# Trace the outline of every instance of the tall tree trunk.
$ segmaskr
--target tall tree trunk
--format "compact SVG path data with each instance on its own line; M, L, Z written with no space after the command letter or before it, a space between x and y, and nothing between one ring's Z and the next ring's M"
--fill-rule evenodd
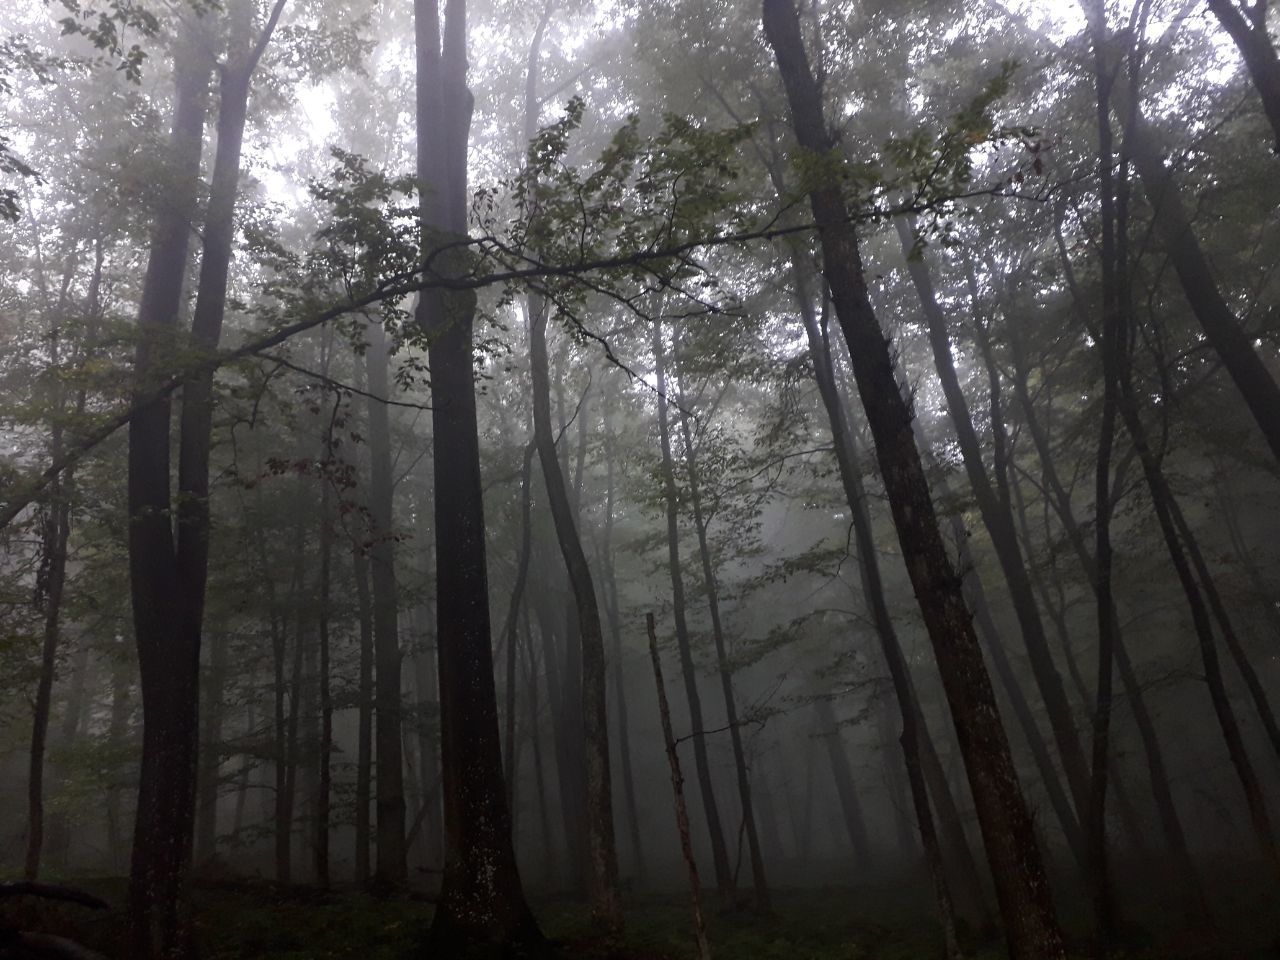
M526 606L523 616L523 628L528 654L526 658L526 681L528 693L528 718L532 748L540 830L543 842L544 881L549 884L554 882L558 872L555 841L550 819L542 755L541 720L539 707L537 666L528 611Z
M754 900L757 910L767 914L772 908L751 795L750 778L733 687L733 681L720 614L718 587L707 535L707 520L703 514L697 456L686 411L679 418L683 437L685 466L704 582L706 590L717 663L736 770L739 797L752 871ZM679 381L679 349L673 353ZM678 392L680 406L684 405L682 387Z
M613 537L615 506L615 438L612 425L612 391L606 391L603 412L604 447L606 466L606 491L605 514L600 560L605 582L605 605L612 643L612 668L618 751L621 763L625 806L633 860L637 878L643 883L646 876L644 849L641 839L633 769L623 666L623 653L618 591L613 552Z
M506 685L504 759L504 775L507 787L508 802L515 815L516 753L516 711L517 705L519 616L526 586L532 549L531 494L531 468L536 449L536 442L530 441L524 449L520 474L520 544L516 567L516 573L503 630L506 646Z
M197 783L198 794L195 859L197 865L209 864L217 857L217 809L220 792L220 772L222 756L222 735L226 678L228 666L228 638L220 632L209 640L210 656L203 690L204 712Z
M355 880L363 888L371 881L370 851L371 837L370 805L372 798L372 741L374 694L374 617L367 556L363 545L357 545L353 553L353 572L356 590L359 630L358 717L354 828L355 836Z
M145 402L129 426L128 493L130 581L143 694L143 755L130 882L130 922L134 956L188 957L194 949L185 889L192 855L199 724L199 656L209 550L209 457L212 423L212 369L184 382L176 503L170 503L170 408L167 400ZM170 145L177 177L153 233L138 320L141 335L135 364L136 392L145 398L165 364L174 337L196 201L210 70L204 27L188 26L177 55L177 97ZM190 340L198 351L214 351L220 338L229 273L242 140L251 78L286 2L277 0L259 37L252 38L252 5L244 1L230 6L231 52L221 71L217 146L202 237L204 246Z
M1007 940L1013 960L1054 960L1065 955L1032 822L1022 794L981 651L961 591L961 583L947 555L912 432L912 412L899 391L889 347L868 298L857 235L837 182L815 183L809 196L837 317L845 335L907 567L935 653L967 769L1004 920ZM775 54L790 105L793 126L801 148L823 157L839 156L822 116L821 92L808 63L793 0L763 0L764 33Z
M922 257L911 255L917 243L913 226L903 217L894 221L902 248L907 257L908 271L920 301L927 324L931 348L953 428L959 444L970 487L997 556L1022 633L1031 668L1044 703L1078 819L1089 806L1089 774L1061 677L1053 660L1020 547L1008 498L994 487L983 460L982 448L969 412L968 403L956 372L947 320L936 298L930 271Z
M594 920L609 929L621 929L622 919L617 884L617 859L613 822L606 694L607 678L602 625L594 585L562 473L551 422L549 369L546 339L548 312L545 304L536 304L530 324L534 436L559 545L574 595L581 648L582 694L582 721L584 728L586 826L589 890Z
M1228 610L1192 530L1186 520L1176 498L1170 498L1168 507L1211 612L1218 625L1224 641L1244 682L1272 749L1280 758L1280 729L1266 690L1239 638Z
M131 595L141 680L143 719L143 746L129 885L130 953L136 958L182 958L193 954L192 931L185 889L191 859L198 738L198 622L192 622L190 586L180 572L170 510L170 402L166 399L143 403L129 423L128 480L128 546ZM194 15L185 21L175 52L175 99L169 149L172 164L165 197L154 222L138 317L139 339L135 361L135 396L142 402L162 374L167 353L176 338L182 288L197 209L197 195L211 62Z
M715 799L708 759L701 704L686 617L684 585L679 546L678 492L676 487L669 422L665 349L663 341L662 322L654 321L652 339L655 364L657 399L667 531L668 564L672 587L673 615L692 732L696 770L712 853L717 885L722 894L730 892L734 885L719 809Z
M324 889L330 884L331 762L333 743L333 705L330 682L330 642L332 561L335 519L332 502L333 476L337 467L334 457L334 427L342 399L339 395L325 432L322 461L319 468L321 489L319 517L319 552L317 628L318 652L317 672L320 728L317 749L317 785L315 827L315 864L316 882ZM325 366L327 370L329 353L326 349Z
M371 545L369 549L376 668L374 732L375 752L376 863L373 880L380 886L392 888L405 884L408 874L405 835L405 806L403 773L401 685L401 654L399 638L399 606L395 564L395 541L391 439L390 434L388 370L390 351L385 332L378 322L367 326L369 345L365 355L369 392L368 411L371 472L369 494Z
M542 937L525 900L510 835L510 814L505 794L492 657L483 500L473 370L474 293L431 291L421 294L415 319L427 336L432 405L436 556L450 561L436 563L437 624L446 851L441 891L429 938L429 948L440 954L513 952L542 943ZM466 84L466 0L446 0L443 19L437 0L415 0L417 173L421 182L424 250L464 237L467 229L466 155L473 100ZM436 258L441 272L459 272L466 267L448 255Z
M940 770L932 739L920 708L887 603L871 523L858 449L836 381L830 345L816 314L809 279L800 251L794 245L791 250L792 281L819 392L828 416L837 465L853 525L863 592L890 675L904 731L914 735L900 740L909 775L913 765L923 771ZM972 911L982 929L991 926L979 873L946 778L938 776L934 779L933 802L942 823L943 835L959 869L962 889L967 890ZM928 838L937 838L933 823L918 823L930 871L941 871L942 849L927 849ZM945 928L949 929L954 919L945 915L952 902L944 874L938 872L933 877ZM912 807L917 816L931 815L927 796L912 796ZM922 780L908 779L911 790L929 782L926 775ZM782 186L781 173L775 176L775 184Z
M865 870L871 867L871 849L866 824L848 756L840 729L830 702L824 695L813 701L819 728L818 734L823 740L841 808L842 817L853 848L857 864Z
M649 647L655 679L664 746L669 765L674 797L675 812L682 853L689 879L696 940L700 960L710 960L711 956L701 901L701 887L696 862L694 858L690 827L683 787L684 780L680 766L676 741L673 732L657 644L653 613L648 613L646 619Z
M1146 432L1138 414L1134 392L1126 371L1121 378L1122 392L1120 410L1131 438L1138 452L1158 523L1190 609L1212 704L1233 766L1241 786L1262 853L1272 867L1280 872L1280 855L1260 782L1247 751L1223 677L1208 609L1178 533L1171 505L1174 499L1146 436Z
M44 778L46 743L61 634L62 601L66 579L67 551L70 529L69 479L58 478L51 486L42 533L42 555L41 588L44 610L40 670L34 706L29 758L28 793L28 831L24 875L27 880L36 880L39 875L44 833ZM62 446L62 427L55 423L52 431L51 456L57 456Z
M1121 630L1117 611L1113 600L1110 611L1116 666L1143 747L1153 799L1167 847L1179 869L1186 894L1185 905L1188 915L1200 924L1208 920L1208 909L1195 865L1188 848L1184 829L1174 801L1163 753L1141 683L1137 675ZM1097 582L1093 557L1086 544L1082 528L1075 518L1070 497L1058 473L1048 435L1041 422L1028 386L1027 369L1021 338L1015 329L1010 339L1014 368L1013 385L1027 428L1040 460L1048 493L1068 538L1091 585Z

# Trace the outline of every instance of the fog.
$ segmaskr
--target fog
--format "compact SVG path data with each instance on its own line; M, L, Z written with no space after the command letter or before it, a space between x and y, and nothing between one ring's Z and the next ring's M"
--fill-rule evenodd
M1275 814L1280 793L1280 386L1277 60L1266 3L1000 4L667 0L631 4L304 0L145 3L13 0L0 16L0 811L0 956L123 957L978 957L1265 957L1280 940Z

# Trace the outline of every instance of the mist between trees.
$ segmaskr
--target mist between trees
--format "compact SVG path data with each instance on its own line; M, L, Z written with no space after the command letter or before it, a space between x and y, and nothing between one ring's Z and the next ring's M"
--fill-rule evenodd
M650 0L637 4L334 0L20 0L0 11L0 809L0 956L167 958L309 956L884 957L1269 957L1278 927L1280 543L1280 68L1267 1L1019 3Z

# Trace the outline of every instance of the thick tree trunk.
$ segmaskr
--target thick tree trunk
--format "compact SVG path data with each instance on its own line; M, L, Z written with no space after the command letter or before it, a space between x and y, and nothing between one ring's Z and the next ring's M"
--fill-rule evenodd
M170 408L167 400L149 402L131 419L129 431L128 494L130 579L143 694L143 755L130 882L130 923L134 957L163 956L171 960L194 952L185 888L192 855L199 724L199 656L209 550L209 455L212 424L212 375L211 370L184 383L176 505L170 502ZM136 394L146 396L168 359L166 347L173 347L196 199L211 62L203 27L191 25L176 54L178 88L170 147L177 175L155 227L139 312L140 339L135 367ZM198 351L214 351L220 338L230 264L242 140L251 78L286 1L277 0L259 37L252 42L252 5L241 2L230 8L232 54L221 72L217 149L202 235L204 246L190 340Z
M837 317L845 336L907 567L935 653L963 753L997 891L1013 960L1053 960L1065 955L1032 822L1020 788L990 682L957 576L947 555L912 432L912 412L899 391L889 347L869 302L856 233L837 182L815 183L809 196ZM764 33L776 56L791 109L793 125L801 148L825 158L838 154L822 117L821 91L809 67L793 0L765 0L763 10Z
M472 953L508 954L540 945L543 938L525 901L510 835L510 814L505 794L492 657L483 500L473 371L474 294L436 291L425 291L418 301L416 320L428 338L432 406L436 557L450 561L436 563L437 635L446 852L441 890L429 938L429 950L445 955ZM424 186L422 208L424 248L465 236L467 223L466 154L473 98L466 86L465 0L447 0L443 19L436 0L415 0L418 175ZM436 258L442 272L459 271L463 266L447 256Z
M370 463L369 507L371 524L369 558L371 577L375 659L375 713L374 717L376 840L375 884L391 889L405 884L408 875L405 836L405 809L402 738L401 679L401 654L399 638L399 606L395 564L395 532L393 514L393 484L390 428L388 370L390 352L385 332L379 323L371 323L366 330L369 342L365 355L369 394L368 408Z
M128 462L129 570L142 693L143 746L129 888L130 954L137 958L180 958L193 955L192 931L185 890L191 858L198 737L198 681L199 625L190 590L196 586L180 573L170 511L170 402L166 399L144 404L130 421ZM211 62L194 16L183 27L175 55L176 94L169 148L172 166L165 200L154 223L138 318L139 338L135 363L135 396L146 397L166 366L166 356L177 337L178 313L197 205L198 180Z
M714 794L706 746L701 704L687 623L683 576L679 546L679 513L669 422L665 351L661 320L654 322L652 340L655 363L656 386L667 531L668 564L672 587L673 615L692 732L696 770L713 857L717 886L722 893L729 893L734 885L719 809Z
M606 694L607 678L602 625L594 585L556 450L551 421L549 369L546 339L547 305L537 303L530 319L531 368L535 441L557 537L574 596L581 650L581 712L584 731L586 828L589 890L594 921L609 929L620 929L622 920L617 884L617 860L613 822Z

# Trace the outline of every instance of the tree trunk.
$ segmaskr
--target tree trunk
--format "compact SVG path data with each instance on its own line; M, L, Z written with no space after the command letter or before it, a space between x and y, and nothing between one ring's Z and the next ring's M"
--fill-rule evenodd
M507 787L508 802L515 816L516 752L516 709L517 705L519 616L528 575L532 546L531 499L531 468L536 449L536 443L531 441L525 446L520 473L521 494L520 521L521 539L516 567L516 573L503 631L506 645L506 688L504 754L504 775Z
M391 438L390 434L388 370L390 351L385 332L379 323L370 323L366 331L370 343L365 354L369 394L368 407L370 463L369 509L371 522L369 556L371 578L375 660L375 712L374 716L376 840L375 885L391 889L407 883L407 854L405 840L405 805L403 771L401 689L401 654L399 638L399 605L395 566L395 540Z
M1089 774L1061 677L1053 660L1017 538L1010 502L994 488L983 461L981 443L973 426L965 394L957 377L946 317L938 303L928 267L920 256L910 256L917 242L912 224L900 217L895 222L910 276L921 303L927 324L935 365L973 494L1006 580L1032 671L1045 706L1078 819L1089 804Z
M192 855L199 724L199 656L208 562L209 520L209 457L212 423L212 369L184 383L176 503L170 503L170 403L153 400L136 413L129 426L128 493L130 581L143 694L143 754L130 881L131 937L134 957L187 957L194 949L185 889ZM141 336L135 364L136 396L147 396L173 345L196 201L210 69L206 28L190 23L176 58L177 94L170 146L177 174L153 233L138 320ZM252 5L240 2L229 9L232 52L221 73L217 147L202 237L204 246L190 340L198 351L214 351L220 338L230 263L243 133L251 78L286 1L277 0L259 37L252 43Z
M1052 960L1065 955L1030 814L1023 798L991 685L957 576L947 555L912 432L912 412L899 391L889 347L871 306L865 284L857 235L837 183L815 183L809 196L837 317L845 335L907 567L935 653L963 753L1014 960ZM765 0L763 8L764 33L776 56L791 109L793 126L802 149L824 157L838 155L822 115L821 93L805 54L798 15L791 0Z
M903 749L914 756L904 756L904 762L926 771L938 767L934 746L917 699L886 599L862 476L860 457L836 380L829 342L816 315L807 273L798 248L791 247L791 269L796 300L805 330L816 382L827 414L838 468L850 512L857 549L863 592L889 670L904 733L909 727L914 736L899 740ZM980 877L946 778L934 778L934 805L942 822L943 834L959 869L962 889L968 891L971 909L981 928L991 926ZM954 925L954 918L945 915L952 901L944 875L933 877L945 931ZM918 817L922 812L932 817L927 795L912 798L912 808ZM941 849L924 851L931 871L942 867ZM918 824L923 843L937 835L933 824ZM907 780L912 790L929 779ZM774 181L781 187L781 174ZM927 758L922 765L921 753Z
M142 690L143 746L129 885L130 954L140 959L189 957L194 949L186 886L191 858L198 737L198 664L199 626L189 589L199 587L180 573L170 510L170 402L166 399L143 404L130 422L128 461L129 573ZM154 222L138 317L139 339L135 362L135 398L145 398L166 365L165 357L176 338L182 288L197 209L197 194L211 61L203 49L202 30L193 17L184 24L175 55L176 99L168 151L173 163L165 201Z
M684 797L683 780L677 750L677 742L674 738L657 645L653 613L646 616L649 646L657 691L659 709L666 755L668 760L673 791L677 826L683 856L689 879L696 940L700 960L710 960L711 954L707 937L701 899L701 888L696 862L694 857L687 808Z
M436 556L450 561L436 563L437 630L446 852L440 897L432 923L428 948L443 955L514 952L541 944L542 936L525 901L510 835L510 814L505 794L492 657L483 500L473 370L474 293L447 293L426 290L417 303L416 321L427 335L432 405ZM424 249L465 236L467 224L466 154L473 98L466 86L465 0L447 0L443 19L436 0L415 0L418 175L421 182ZM460 272L465 266L448 255L435 258L443 272Z
M1275 136L1274 150L1280 154L1280 59L1267 31L1267 6L1265 2L1245 5L1244 11L1232 0L1207 0L1207 5L1236 45L1262 102L1263 108Z
M1163 753L1140 681L1128 652L1113 601L1111 615L1116 665L1143 746L1153 798L1166 844L1182 876L1187 893L1185 904L1188 916L1200 923L1207 921L1209 914L1202 887L1187 845L1185 833L1174 801ZM1013 384L1028 432L1037 451L1044 474L1046 488L1069 540L1090 583L1097 583L1093 558L1086 544L1081 527L1075 518L1070 497L1057 471L1048 435L1042 425L1029 390L1021 338L1015 329L1010 339L1014 365Z
M531 317L530 328L534 434L549 503L563 560L574 594L581 647L582 695L582 721L584 729L586 826L589 890L594 921L608 929L621 929L622 919L617 884L617 861L613 822L606 696L607 680L603 633L595 589L557 454L551 421L549 369L546 340L547 306L538 302Z
M1192 228L1191 221L1183 205L1170 169L1164 164L1157 141L1140 110L1116 96L1113 101L1119 116L1133 109L1125 130L1125 145L1138 172L1153 215L1153 230L1164 246L1190 306L1208 340L1240 392L1277 461L1280 455L1280 387L1254 348L1250 338L1224 298L1221 288Z
M39 677L34 707L29 759L28 794L28 830L24 877L32 881L38 879L44 835L44 777L46 744L61 633L61 609L66 577L67 551L70 530L69 477L66 484L58 478L51 486L46 518L42 532L42 552L43 636ZM51 455L56 456L62 445L62 428L55 423L52 432Z
M673 615L691 724L696 768L712 852L717 885L722 894L730 892L734 885L719 809L715 799L707 753L701 704L686 617L684 587L679 548L678 492L676 488L669 423L665 352L661 320L654 322L652 340L655 362L656 387L666 516L669 572L672 584Z
M637 879L643 883L646 876L644 853L641 838L632 760L624 677L620 611L612 545L615 505L615 440L611 422L613 393L606 391L603 413L604 447L606 466L606 491L605 514L600 560L604 578L606 611L612 643L612 670L618 751L621 763L624 797L631 848Z
M820 736L824 743L841 807L842 816L853 848L856 862L863 871L870 870L872 857L869 838L856 786L841 732L830 702L824 695L814 701Z
M696 452L687 414L679 417L684 444L685 467L707 597L718 668L736 770L739 796L752 871L755 908L764 914L771 911L771 901L757 829L756 819L751 796L750 779L733 686L732 676L720 614L718 588L707 536L707 521L703 514ZM679 350L674 355L679 380ZM683 406L683 388L677 393Z
M333 740L333 706L330 682L330 641L332 560L335 518L332 504L333 474L337 466L334 459L334 421L338 415L340 396L335 399L335 406L324 435L323 457L320 468L319 552L317 628L318 650L318 693L320 718L315 829L315 862L316 882L322 889L330 885L331 780L331 763Z
M217 807L221 788L220 773L222 754L222 735L226 678L228 666L228 637L220 634L209 639L210 654L203 693L204 709L197 787L198 791L195 862L198 866L211 863L217 857Z
M355 834L355 880L362 889L369 884L371 877L370 849L371 839L370 805L372 798L372 740L374 693L374 632L373 609L367 556L363 545L357 544L353 553L353 570L356 592L359 626L358 718L354 828Z
M1148 440L1137 409L1136 399L1126 366L1121 375L1120 412L1139 456L1159 526L1189 606L1212 703L1230 758L1243 792L1252 824L1264 857L1273 869L1280 872L1280 856L1261 785L1248 753L1223 677L1208 609L1178 533L1173 513L1174 498Z

